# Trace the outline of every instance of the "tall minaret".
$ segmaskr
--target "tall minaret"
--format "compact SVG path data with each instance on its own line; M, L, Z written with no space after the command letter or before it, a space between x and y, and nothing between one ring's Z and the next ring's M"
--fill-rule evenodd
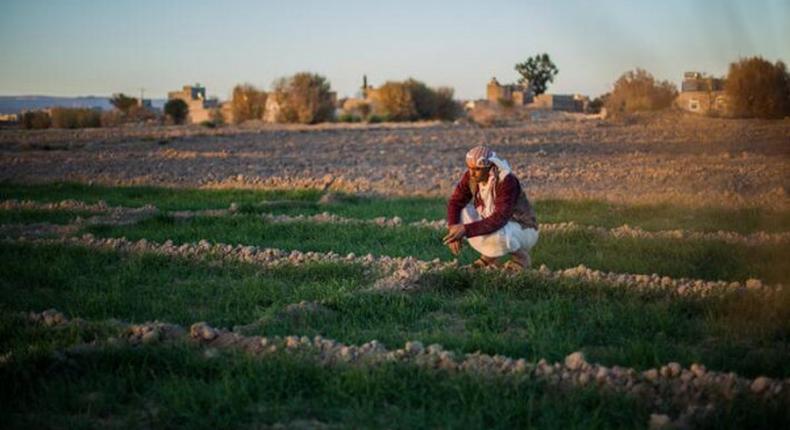
M362 95L362 97L363 99L367 99L367 89L368 91L367 76L363 75Z

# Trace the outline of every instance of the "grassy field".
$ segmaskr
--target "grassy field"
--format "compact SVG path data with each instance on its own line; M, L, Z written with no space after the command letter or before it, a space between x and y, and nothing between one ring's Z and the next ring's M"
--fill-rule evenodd
M51 427L256 428L267 425L385 428L645 428L651 413L679 414L672 406L654 407L635 398L587 388L560 389L535 379L486 378L396 364L373 367L325 367L308 359L285 354L259 359L228 350L211 357L190 345L103 347L63 358L65 348L115 335L110 318L139 323L156 320L188 326L198 321L262 336L322 336L357 345L375 339L394 350L410 340L439 344L457 353L481 352L534 360L560 361L571 352L582 351L589 362L646 370L674 361L686 366L702 362L710 369L750 377L790 378L790 290L770 297L754 294L700 297L567 280L549 280L531 271L515 277L496 272L449 270L425 276L424 288L411 292L372 291L373 278L358 264L325 263L266 268L253 264L96 250L62 244L33 244L10 240L0 244L0 379L0 413L12 428ZM87 226L76 234L183 243L201 240L313 251L452 259L439 240L442 232L414 227L264 222L257 213L313 214L325 211L353 218L400 217L407 221L442 218L444 208L440 199L340 196L336 203L323 204L317 191L174 190L138 187L32 186L1 184L0 198L53 202L68 199L122 206L154 205L164 210L226 208L233 202L241 205L241 215L177 220L165 214L128 226ZM717 241L617 238L578 232L543 234L534 252L534 263L560 269L581 264L600 270L729 281L757 278L769 283L788 282L787 244L737 246ZM593 201L537 201L539 220L611 227L627 224L650 230L681 228L696 231L777 232L790 230L789 214L740 209L623 206ZM697 425L710 428L781 428L790 421L784 405L735 399ZM2 223L69 223L77 214L69 211L7 210L0 212ZM21 313L53 308L90 322L82 327L46 328L26 320ZM321 312L292 313L288 308L302 301L320 303ZM467 247L460 261L467 264L475 256Z

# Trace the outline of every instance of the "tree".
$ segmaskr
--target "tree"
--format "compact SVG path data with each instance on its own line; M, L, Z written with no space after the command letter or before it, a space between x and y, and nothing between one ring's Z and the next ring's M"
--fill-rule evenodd
M453 120L460 114L460 107L453 99L453 89L448 87L432 88L420 81L411 78L403 82L391 81L386 83L373 93L374 103L379 111L378 113L393 121L407 121L436 119L445 120Z
M377 106L380 110L379 114L383 114L388 119L394 121L409 121L417 118L417 112L414 101L408 87L403 83L390 81L381 86L375 93L375 100Z
M449 87L440 87L435 90L436 108L435 118L442 120L451 121L456 119L462 111L461 105L454 100L454 89Z
M435 92L424 83L409 77L404 83L406 90L411 94L411 98L413 102L417 117L412 119L431 119L436 116L437 106L437 101Z
M667 81L658 81L647 71L638 68L633 71L625 72L615 83L611 94L606 98L605 107L610 114L627 113L642 111L652 111L670 107L677 96L677 90L674 84Z
M182 124L185 120L189 112L188 105L183 100L179 99L170 99L164 106L164 111L167 116L170 117L175 124Z
M515 65L515 69L522 77L518 82L525 85L531 83L535 95L539 95L545 93L549 83L553 82L554 78L558 73L558 69L552 61L547 53L543 53L530 57L524 62Z
M117 93L109 100L112 105L117 109L125 114L128 114L130 110L134 107L138 105L138 99L131 97L129 97L122 93Z
M790 77L783 62L777 61L774 65L758 56L742 59L737 62L731 63L725 85L725 90L729 97L734 115L743 117L780 118L786 115L790 115Z
M233 90L231 106L233 121L238 124L247 120L259 119L263 118L267 96L266 92L260 90L250 84L244 84L242 85L236 85Z
M277 116L278 122L313 124L332 120L334 116L335 103L329 82L321 75L305 72L300 72L289 78L281 78L274 83L274 96L280 106L280 110Z

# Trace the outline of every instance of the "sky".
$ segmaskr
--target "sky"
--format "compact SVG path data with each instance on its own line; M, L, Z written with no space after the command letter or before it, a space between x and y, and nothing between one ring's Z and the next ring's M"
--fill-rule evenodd
M234 85L247 82L268 90L275 79L305 70L325 76L340 97L356 95L365 74L372 85L412 77L433 86L452 86L458 99L484 98L486 84L494 75L502 83L517 81L514 65L537 53L548 53L560 71L548 92L562 94L578 93L594 96L607 92L622 73L640 66L658 78L679 84L685 71L698 71L724 76L731 61L758 54L770 61L790 61L790 0L563 0L479 1L454 0L344 1L140 0L0 0L0 95L102 96L120 92L137 96L144 87L145 97L160 98L186 84L201 83L209 94L227 100Z

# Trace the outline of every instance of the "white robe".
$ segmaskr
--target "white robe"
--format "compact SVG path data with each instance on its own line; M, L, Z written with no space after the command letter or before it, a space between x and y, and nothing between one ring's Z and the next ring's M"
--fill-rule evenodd
M471 247L484 256L493 258L503 256L520 250L529 251L537 242L539 235L538 230L531 228L523 229L520 224L513 221L508 221L503 227L496 231L486 235L482 235L469 238L467 240ZM461 223L468 224L482 219L474 206L470 203L461 211Z

